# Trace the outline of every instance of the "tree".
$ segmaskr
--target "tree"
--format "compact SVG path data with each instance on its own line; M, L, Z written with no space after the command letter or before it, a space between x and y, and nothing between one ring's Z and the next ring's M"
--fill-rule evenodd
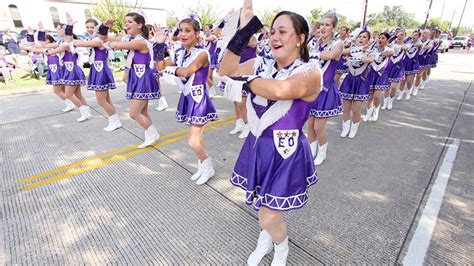
M279 6L278 8L275 9L270 11L271 10L265 10L258 16L260 19L263 25L269 26L271 25L273 20L278 13L282 10Z
M314 23L320 21L322 14L323 14L322 9L318 8L313 8L310 12L310 16L308 16L308 20L312 23Z
M172 11L170 12L168 12L167 15L166 20L166 24L168 27L172 27L172 28L176 27L178 22L177 23L177 18L174 12Z
M116 25L109 30L115 33L121 32L124 28L126 14L130 12L136 12L142 6L139 5L137 0L133 3L128 1L120 0L104 0L99 2L97 5L93 7L93 15L103 21L108 19L112 19L116 20Z
M220 19L217 15L218 12L214 6L210 4L201 4L201 0L197 1L197 2L195 7L189 7L186 9L188 13L187 15L196 14L198 15L201 21L202 28L203 26L207 24L213 24L219 19Z
M384 10L381 15L385 18L387 25L391 27L398 26L405 28L411 28L417 26L418 24L414 19L414 14L412 13L407 13L402 6L384 6Z
M366 22L368 26L372 26L380 24L386 24L386 20L384 16L380 13L372 13L368 15L368 17L367 22Z
M449 26L449 22L445 21L443 21L439 18L433 18L428 21L426 26L430 28L438 28L442 31L445 32L447 31Z

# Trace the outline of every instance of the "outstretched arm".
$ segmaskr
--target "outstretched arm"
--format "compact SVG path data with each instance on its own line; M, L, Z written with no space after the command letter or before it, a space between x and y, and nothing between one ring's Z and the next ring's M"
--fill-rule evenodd
M109 43L109 47L113 49L126 50L137 50L143 53L148 52L148 50L146 42L143 40L133 40L129 42L121 42L113 41Z
M324 60L339 60L342 54L343 50L343 44L342 42L338 42L330 51L321 51L320 54L320 58Z
M302 99L309 102L314 101L319 93L321 85L321 74L319 70L315 69L310 71L306 71L294 75L285 80L266 79L260 78L253 80L249 85L253 93L270 100L279 100Z
M90 40L86 41L82 40L77 40L73 41L74 46L79 47L96 47L100 48L103 47L103 41L100 39L93 39L95 40Z
M219 74L222 76L237 76L253 74L253 65L255 60L250 60L242 64L239 64L241 55L243 50L248 44L254 33L263 26L258 19L253 15L252 0L244 0L243 6L240 17L241 27L236 33L229 43L223 57L219 70Z

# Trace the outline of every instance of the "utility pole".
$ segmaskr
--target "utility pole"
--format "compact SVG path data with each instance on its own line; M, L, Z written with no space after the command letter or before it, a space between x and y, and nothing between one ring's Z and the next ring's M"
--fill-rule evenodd
M360 27L363 28L366 24L367 6L368 8L368 0L363 0L364 2L363 7L364 5L363 18L361 22Z
M442 9L440 19L441 21L444 13L444 12L446 1L447 0L444 0Z
M459 29L463 16L467 3L467 0L465 1L465 5L464 5L460 20L459 19L458 27L456 29L456 33L454 35L455 37L458 33Z
M455 10L454 8L452 16L450 21L448 30L451 30L453 19L456 12L456 8Z
M425 21L423 25L423 28L426 28L426 26L429 16L433 0L428 0L430 1L428 9L426 13L426 17Z

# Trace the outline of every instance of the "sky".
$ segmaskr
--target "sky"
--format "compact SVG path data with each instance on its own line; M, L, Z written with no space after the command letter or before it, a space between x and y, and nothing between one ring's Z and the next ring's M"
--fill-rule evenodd
M334 0L326 1L304 0L253 0L254 13L258 14L266 10L272 10L278 7L288 10L296 12L306 17L312 8L322 8L323 10L336 9L336 12L340 13L355 21L360 21L362 16L363 6L363 0ZM415 14L415 19L420 22L424 22L428 8L429 0L368 0L368 14L383 11L384 5L395 6L399 5L404 7L405 11ZM453 26L457 26L466 0L433 0L430 17L440 17L444 20L449 21L452 19ZM197 7L198 0L181 0L166 1L166 6L161 7L155 4L165 1L147 0L143 0L143 5L160 7L170 11L174 11L179 17L186 15L184 11L189 7ZM216 7L220 12L225 13L232 8L239 8L242 4L243 0L199 0L202 4L210 4ZM472 10L474 10L474 0L467 0L467 4L462 21L462 25L468 27L474 27L474 16L472 16Z

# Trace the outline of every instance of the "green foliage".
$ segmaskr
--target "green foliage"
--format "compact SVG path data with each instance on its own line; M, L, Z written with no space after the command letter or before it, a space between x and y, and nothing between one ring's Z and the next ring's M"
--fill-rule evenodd
M406 12L402 6L384 6L383 12L379 13L375 13L369 14L367 20L366 24L373 29L381 30L393 27L398 26L405 28L413 28L419 25L414 19L414 14Z
M466 35L472 35L474 34L474 30L473 28L469 28L462 26L458 27L460 28L455 27L454 29L453 27L453 36Z
M134 0L134 2L130 2L126 0L105 0L101 1L98 1L98 4L92 8L93 12L93 15L103 21L108 19L112 19L116 20L116 24L110 31L117 33L124 29L125 21L126 14L130 12L136 12L141 6L141 4L138 4L138 0Z
M441 31L445 32L448 30L449 26L449 22L445 21L443 21L439 18L432 18L427 22L426 26L430 28L434 28L436 27L440 29Z
M276 15L283 10L279 7L273 10L264 10L263 13L259 14L258 16L264 25L269 26L271 26L271 24Z
M216 7L210 4L202 4L200 0L199 0L194 7L190 7L186 8L187 12L187 14L185 15L196 14L200 17L201 21L202 27L207 24L214 24L221 17L218 17L217 12L218 14Z
M166 26L171 27L173 28L177 26L178 20L174 12L172 11L167 13L166 22Z
M314 23L320 21L323 13L321 8L312 8L310 12L310 17L309 15L308 20L312 23Z

